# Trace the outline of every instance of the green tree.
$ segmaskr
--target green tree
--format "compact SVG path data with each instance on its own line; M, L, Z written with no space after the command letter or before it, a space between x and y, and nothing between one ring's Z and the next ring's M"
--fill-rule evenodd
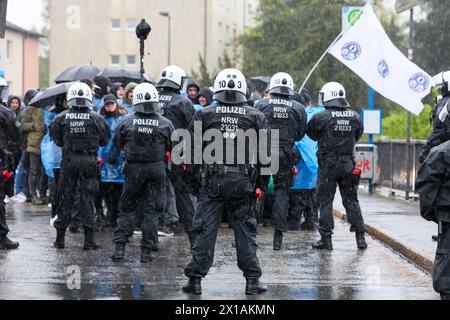
M200 62L199 71L197 72L193 70L191 71L192 77L196 79L201 87L210 86L212 85L213 79L211 74L208 69L205 59L200 53L199 56L199 60Z
M450 0L421 0L420 4L422 11L426 14L426 18L416 21L413 29L414 39L413 46L415 50L415 60L424 70L433 75L450 69L450 34L448 31L448 18L450 15Z
M247 77L259 76L264 75L269 76L281 70L290 73L298 85L302 83L317 60L341 31L341 17L342 3L328 1L308 0L287 1L283 0L261 0L257 11L256 26L247 30L247 32L239 38L243 49L243 70ZM324 83L332 80L341 82L347 89L351 104L357 108L367 106L368 94L368 87L361 79L334 58L328 55L315 72L306 86L314 93L318 91ZM395 22L395 16L383 8L381 1L376 2L380 8L383 25L393 41L403 50L405 50L401 29ZM387 115L394 104L388 101L379 95L376 95L375 104L384 107ZM363 2L352 2L356 4L363 4Z

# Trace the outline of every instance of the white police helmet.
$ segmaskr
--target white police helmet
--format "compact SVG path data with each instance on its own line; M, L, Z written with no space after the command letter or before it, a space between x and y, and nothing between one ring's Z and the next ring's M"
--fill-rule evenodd
M5 103L8 99L9 95L9 87L7 81L2 77L0 77L0 102L4 101Z
M177 66L168 66L162 71L161 75L161 79L159 83L158 82L157 87L166 88L170 88L178 90L181 90L183 83L184 80L187 76L184 70Z
M214 83L214 95L213 99L217 100L223 103L230 104L242 103L247 102L247 84L246 80L244 76L239 70L235 69L225 69L220 72L217 76Z
M275 74L271 79L269 87L269 93L273 94L277 94L289 96L293 96L294 94L294 83L292 78L289 74L282 72Z
M346 92L344 87L340 83L334 82L329 83L325 84L319 93L319 105L333 107L340 107L345 108L350 106L346 98Z
M160 109L159 99L159 95L157 90L153 84L147 83L142 83L137 86L134 90L133 95L133 108L136 113L152 114L158 112Z
M93 99L92 92L91 88L86 84L81 82L77 82L71 86L67 94L67 98L68 106L73 107L84 107L89 108L92 104Z

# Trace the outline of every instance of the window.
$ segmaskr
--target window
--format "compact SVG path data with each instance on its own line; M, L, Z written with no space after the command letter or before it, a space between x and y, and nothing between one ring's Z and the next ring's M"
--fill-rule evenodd
M7 40L6 51L6 58L7 60L11 60L12 56L12 45L13 45L11 40Z
M121 27L121 24L120 19L111 19L111 30L115 31L119 31Z
M133 19L129 18L127 19L126 20L126 25L127 31L135 31L136 27L138 24L136 19Z
M110 56L111 60L111 66L120 66L120 56L118 55L112 55Z
M130 66L135 66L136 64L136 56L134 55L127 55L126 60L127 65Z

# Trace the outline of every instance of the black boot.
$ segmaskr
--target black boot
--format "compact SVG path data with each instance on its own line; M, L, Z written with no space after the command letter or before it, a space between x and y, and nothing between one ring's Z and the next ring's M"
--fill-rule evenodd
M359 249L363 250L367 248L367 244L365 239L365 235L364 232L359 232L361 233L356 233L356 240L358 249Z
M432 241L437 242L439 241L439 236L438 235L434 235L433 237L432 235Z
M281 250L283 238L283 233L281 231L277 230L275 230L273 244L273 250L277 251Z
M265 285L261 284L258 278L247 278L246 281L246 289L245 291L246 295L255 295L267 292L267 288Z
M85 233L85 240L83 249L86 251L89 251L98 249L99 247L95 242L94 231L92 230L86 230Z
M141 263L145 263L150 262L153 260L151 253L152 253L152 249L146 248L147 247L142 247L141 252Z
M331 236L321 236L321 240L317 242L318 243L312 245L313 249L324 250L333 250L332 241L332 240Z
M65 247L65 232L67 232L63 229L57 229L57 237L55 242L54 243L54 247L58 249L64 249Z
M121 243L116 243L115 245L115 249L114 253L111 257L112 261L118 262L116 261L124 260L125 250L125 244Z
M19 243L11 240L6 236L5 236L1 238L0 243L0 250L9 250L16 249L19 247Z
M264 218L263 223L263 227L269 227L273 226L271 224L271 219L267 218Z
M201 281L202 279L198 277L193 277L189 278L188 282L182 289L183 292L196 295L201 295L202 291L201 285Z
M317 229L317 227L314 222L306 221L300 225L300 229L303 231L316 231Z
M450 300L450 294L440 294L441 300Z

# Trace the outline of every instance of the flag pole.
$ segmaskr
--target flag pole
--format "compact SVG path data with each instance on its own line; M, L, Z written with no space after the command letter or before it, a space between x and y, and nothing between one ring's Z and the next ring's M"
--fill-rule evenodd
M340 39L353 25L353 23L357 21L361 16L356 15L350 22L350 25L337 36L331 44L322 55L313 67L306 78L301 87L299 91L300 94L314 72L318 66L323 60L328 53L329 51ZM362 13L361 15L364 14L364 9Z

